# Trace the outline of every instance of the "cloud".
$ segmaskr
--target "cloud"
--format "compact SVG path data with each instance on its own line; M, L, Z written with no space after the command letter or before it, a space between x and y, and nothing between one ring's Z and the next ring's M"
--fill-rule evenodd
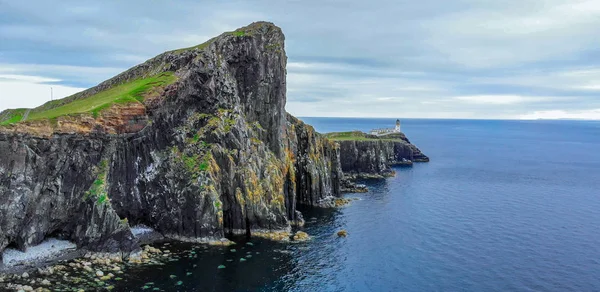
M288 101L286 109L297 116L517 118L535 113L577 113L600 107L600 50L596 43L600 36L600 2L593 0L517 0L495 1L463 0L458 1L430 0L415 1L403 0L346 1L342 4L336 0L276 1L204 1L180 0L176 2L153 1L151 5L141 0L102 2L66 0L60 3L69 9L54 10L56 4L44 0L18 1L0 0L0 76L0 108L32 106L33 101L45 101L48 84L65 87L64 94L92 86L164 51L196 45L214 36L258 20L272 21L281 27L286 35Z
M466 1L471 5L470 9L462 9L454 13L445 14L424 23L425 41L440 57L460 66L475 68L504 68L521 64L542 62L550 59L561 60L580 54L595 50L594 44L597 33L594 28L600 21L600 4L596 1L566 0L525 0L521 1L511 1L494 4L489 1Z
M5 81L20 81L30 83L46 83L57 82L62 81L59 79L42 77L38 76L17 75L5 74L0 74L0 81L4 80Z
M469 103L481 104L504 105L509 105L521 103L538 102L551 99L547 97L531 97L515 95L473 95L471 96L458 96L453 98L456 100Z
M0 75L0 87L2 90L0 96L0 104L3 108L1 110L8 108L30 108L38 106L50 100L52 96L56 99L66 97L85 89L81 88L52 84L47 84L47 82L58 82L61 80L39 76L17 75Z
M596 109L587 110L571 111L557 110L541 111L537 111L523 115L522 115L517 118L525 120L550 119L567 119L590 120L600 120L600 108Z
M18 78L30 78L34 76L41 78L47 78L53 81L40 81L43 82L57 82L66 85L79 85L92 86L99 83L104 80L108 79L126 69L127 68L105 67L96 67L78 66L54 64L18 64L0 63L0 75L15 74L11 76L21 76ZM39 77L41 76L53 76L51 77Z

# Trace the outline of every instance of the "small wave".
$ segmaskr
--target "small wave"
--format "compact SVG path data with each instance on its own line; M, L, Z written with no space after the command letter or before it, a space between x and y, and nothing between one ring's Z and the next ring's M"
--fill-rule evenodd
M141 235L154 232L155 230L147 226L143 225L137 225L133 227L131 227L131 232L132 232L134 236L139 237L137 236Z
M11 248L6 249L3 253L3 262L5 266L12 266L27 262L33 261L56 256L64 251L74 249L76 248L76 244L66 240L61 240L53 238L49 238L38 245L30 247L24 252Z

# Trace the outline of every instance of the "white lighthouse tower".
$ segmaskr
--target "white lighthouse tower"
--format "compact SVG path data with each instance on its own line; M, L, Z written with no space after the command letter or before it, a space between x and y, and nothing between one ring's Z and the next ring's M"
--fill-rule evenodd
M401 132L401 124L399 119L397 119L395 128L395 132Z

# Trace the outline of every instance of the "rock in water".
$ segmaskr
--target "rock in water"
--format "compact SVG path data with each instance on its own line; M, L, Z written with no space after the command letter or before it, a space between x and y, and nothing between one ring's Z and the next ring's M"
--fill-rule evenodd
M173 239L190 240L209 237L218 240L228 233L243 230L285 230L297 219L296 205L301 204L318 205L323 198L339 196L341 172L338 147L309 126L285 112L286 92L286 57L282 30L271 23L257 22L232 32L227 32L203 44L191 48L166 52L126 71L90 89L32 110L26 122L0 126L0 253L10 244L22 249L39 243L50 235L59 233L74 240L77 245L93 251L139 251L138 241L131 231L128 221L144 224ZM74 107L62 107L75 101L79 103L93 102L97 96L110 94L109 89L125 90L130 85L137 89L130 94L136 99L129 102L113 102L93 110L82 108L78 111L64 112ZM51 118L48 109L66 114ZM0 122L10 115L9 111L0 114Z
M307 233L302 231L298 231L293 237L293 240L296 241L304 241L310 239L310 237Z
M346 230L341 230L337 232L337 236L340 237L347 237L348 233Z

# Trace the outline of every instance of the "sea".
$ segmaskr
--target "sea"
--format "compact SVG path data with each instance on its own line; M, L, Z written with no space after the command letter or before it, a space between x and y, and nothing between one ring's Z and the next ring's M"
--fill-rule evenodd
M167 247L183 256L164 265L131 268L124 279L115 285L115 291L161 290L166 291L600 291L600 121L545 121L402 119L402 130L432 161L395 169L396 177L363 181L371 191L363 194L348 194L344 196L358 199L339 209L300 208L307 222L304 229L313 239L302 243L277 243L261 240L237 240L238 245L225 248L212 248L173 243ZM300 118L320 132L359 130L393 127L396 119L320 118ZM340 229L348 230L347 238L339 238L335 233Z

